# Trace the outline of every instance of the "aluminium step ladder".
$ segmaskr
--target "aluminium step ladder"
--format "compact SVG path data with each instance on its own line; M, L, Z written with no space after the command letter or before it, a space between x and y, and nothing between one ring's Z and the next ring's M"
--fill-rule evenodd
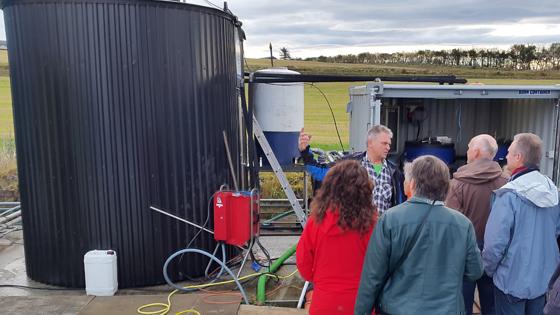
M286 194L289 201L297 217L299 222L304 229L307 220L307 216L306 216L293 191L291 186L288 181L284 173L261 128L255 116L253 114L253 130L255 135L273 170L281 185L283 190Z

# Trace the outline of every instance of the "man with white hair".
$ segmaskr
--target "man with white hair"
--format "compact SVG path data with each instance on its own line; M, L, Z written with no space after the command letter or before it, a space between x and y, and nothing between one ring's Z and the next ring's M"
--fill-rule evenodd
M375 186L373 193L373 202L377 207L379 213L381 214L389 208L405 201L406 197L403 186L404 177L395 163L387 159L387 155L390 150L391 140L393 134L391 130L385 126L381 125L375 125L367 132L366 143L367 150L361 153L348 155L331 163L319 163L314 157L309 145L312 135L305 132L302 127L298 141L298 145L302 159L312 177L321 182L326 174L337 162L348 159L353 159L359 161L366 169Z
M490 211L490 204L492 191L501 187L507 183L508 177L504 174L499 164L492 160L499 149L496 140L488 134L482 134L473 138L468 144L467 159L467 164L458 169L453 178L450 191L445 202L446 206L462 213L470 219L475 229L478 247L482 251L484 244L484 234ZM475 282L463 281L463 296L467 315L472 315L475 289L478 285L479 298L483 315L493 315L495 311L493 290L494 286L491 277L484 275Z
M494 200L485 231L483 257L485 272L493 278L496 315L542 314L545 303L545 295L548 283L559 261L559 252L556 239L560 233L560 221L559 196L557 187L549 178L541 174L538 169L542 155L542 140L536 134L522 133L515 136L507 155L507 168L512 174L508 183L494 192Z

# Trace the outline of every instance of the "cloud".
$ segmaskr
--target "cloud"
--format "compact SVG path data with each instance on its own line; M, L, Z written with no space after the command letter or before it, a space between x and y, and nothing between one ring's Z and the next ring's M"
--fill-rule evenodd
M307 1L229 0L229 7L243 23L247 38L245 45L246 56L256 58L267 55L269 41L276 47L286 47L291 51L293 57L308 57L322 54L333 55L328 51L349 51L353 53L359 53L374 47L390 47L396 51L411 50L416 47L461 47L465 46L494 47L504 47L519 43L554 43L560 38L560 7L557 0L545 0L531 6L525 1L492 1L468 0L459 2L444 0L421 0L417 1L399 0L383 3L371 1L323 1L311 0Z
M279 49L286 46L294 56L302 58L343 53L412 51L420 49L449 49L459 47L497 47L504 49L514 44L548 44L560 41L560 6L557 0L542 0L532 3L519 0L464 0L460 1L438 0L396 0L385 2L358 0L341 1L337 0L286 0L282 1L264 0L228 0L228 7L242 22L247 39L244 43L246 57L257 58L269 56L268 44L272 42L275 56L279 56ZM0 39L6 39L3 15L0 10ZM197 5L210 6L206 0L181 1ZM219 8L223 8L223 2L211 1Z

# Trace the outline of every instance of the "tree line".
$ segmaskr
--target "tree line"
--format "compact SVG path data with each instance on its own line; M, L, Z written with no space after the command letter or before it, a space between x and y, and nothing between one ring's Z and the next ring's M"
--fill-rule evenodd
M355 55L354 54L331 56L321 56L313 58L308 58L304 60L315 60L320 62L366 64L412 64L450 66L460 66L476 68L494 68L516 70L560 70L560 43L552 43L554 44L540 46L520 44L513 45L507 50L478 48L464 49L457 48L449 50L420 50L413 52L381 53L373 53L365 52Z

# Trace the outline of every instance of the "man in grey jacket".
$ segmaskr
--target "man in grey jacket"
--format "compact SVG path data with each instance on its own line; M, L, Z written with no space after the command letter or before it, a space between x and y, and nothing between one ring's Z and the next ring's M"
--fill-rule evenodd
M560 232L560 220L559 197L556 185L547 177L541 174L538 169L542 155L542 140L535 134L523 133L515 136L507 155L507 168L512 174L509 183L494 192L495 198L486 227L482 257L487 275L493 278L496 314L501 315L534 314L542 314L545 303L545 295L548 283L559 261L559 253L556 239Z
M445 205L462 213L470 219L475 229L478 247L482 251L484 243L484 233L490 210L490 204L492 191L501 187L508 182L508 178L503 172L499 164L493 160L498 148L496 140L491 135L483 134L473 138L468 145L467 158L467 164L457 170L451 183L451 190L447 197ZM494 296L494 286L491 277L484 275L475 282L463 281L463 295L467 315L472 315L475 289L478 285L479 298L483 315L495 315Z

